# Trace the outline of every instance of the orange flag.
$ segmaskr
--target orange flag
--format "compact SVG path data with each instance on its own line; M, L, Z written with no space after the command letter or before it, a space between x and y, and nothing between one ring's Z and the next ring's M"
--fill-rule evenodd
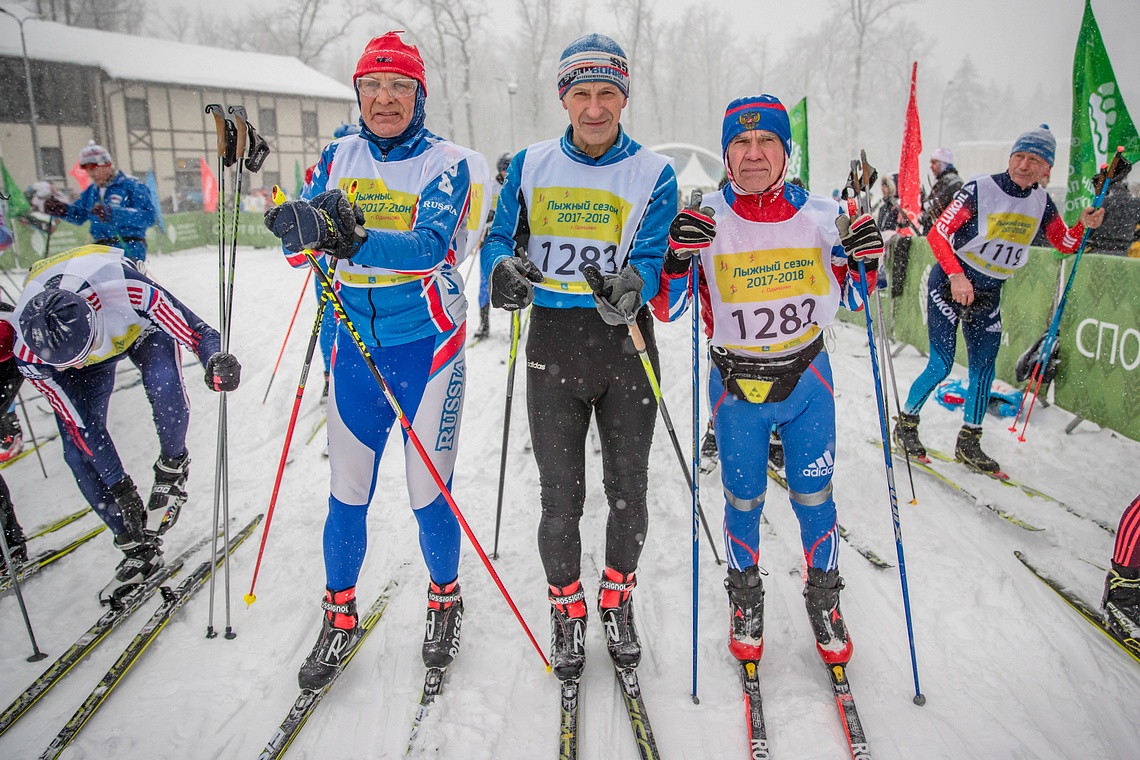
M69 172L70 175L77 183L81 192L87 188L92 183L86 171L82 169L78 160Z
M921 207L920 180L920 154L922 150L921 128L917 104L916 91L917 61L913 63L910 92L906 115L899 167L898 191L900 206L913 222L917 222ZM907 226L899 230L900 235L910 235L914 232Z
M217 181L207 162L204 158L200 158L200 171L203 205L204 211L212 213L217 211L218 197L218 188Z

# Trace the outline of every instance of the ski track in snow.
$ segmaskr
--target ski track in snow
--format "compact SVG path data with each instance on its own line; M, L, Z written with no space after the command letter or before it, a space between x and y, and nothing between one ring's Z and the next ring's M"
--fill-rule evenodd
M1020 548L1096 606L1112 549L1112 536L1058 507L983 477L954 472L978 494L1046 531L1027 533L916 470L917 506L912 506L905 462L896 459L895 468L921 685L929 703L916 708L898 571L875 569L847 545L842 546L843 607L856 649L848 674L875 758L1135 758L1140 668L1027 571L1012 554ZM303 435L318 417L319 371L314 371L303 405L252 607L244 606L261 530L232 556L231 607L236 640L205 639L210 591L205 587L171 622L66 752L65 758L255 758L296 697L296 670L317 635L323 579L321 537L328 492L322 435L306 447ZM650 465L651 520L635 596L646 652L639 676L663 758L746 757L745 715L736 669L725 647L727 608L722 578L701 535L698 706L691 701L691 504L667 433L659 420ZM404 489L401 447L389 444L369 518L370 545L357 590L361 605L369 605L391 577L400 582L382 619L290 749L288 758L397 758L405 751L424 671L419 652L427 579ZM462 650L423 726L413 758L553 758L557 740L558 690L466 540L460 574L466 605ZM310 290L267 404L260 403L304 274L289 268L276 251L241 248L237 267L232 350L243 363L242 387L229 400L230 511L238 525L266 510L315 305ZM800 592L802 551L785 491L771 485L761 563L767 571L766 654L759 669L772 758L839 760L849 756L825 671L815 651ZM1037 407L1024 445L1007 432L1008 420L986 417L984 445L1011 475L1113 525L1137 490L1134 468L1140 445L1087 422L1066 437L1067 411ZM0 599L1 705L7 705L100 615L96 593L119 561L108 537L102 535L24 585L29 610L46 662L34 664L15 598ZM897 563L881 450L865 442L879 436L864 329L838 325L833 360L839 417L835 493L842 523L881 557ZM509 317L495 310L490 338L471 350L455 497L488 553L492 549L509 332ZM535 544L539 509L537 471L527 443L525 363L520 345L498 571L543 648L548 641L546 588ZM637 757L593 605L606 513L598 456L590 452L582 574L592 606L581 716L581 758ZM37 757L159 603L156 596L0 738L0 758ZM184 372L192 403L190 500L165 545L170 558L208 531L211 522L217 403L195 364ZM79 508L81 499L55 441L44 448L46 482L32 456L4 472L23 526L30 528ZM150 272L208 321L217 325L216 250L204 248L150 259ZM128 471L145 490L158 445L141 386L113 396L110 428ZM691 439L689 317L657 328L665 399L685 451ZM920 432L929 445L950 452L961 418L930 402ZM716 529L724 506L716 472L702 478L704 509ZM910 347L894 360L902 395L926 363ZM91 515L32 545L40 548L68 540L95 524ZM219 572L213 624L225 626L224 579ZM40 436L53 424L45 415L32 414ZM466 289L473 304L479 284L474 276Z

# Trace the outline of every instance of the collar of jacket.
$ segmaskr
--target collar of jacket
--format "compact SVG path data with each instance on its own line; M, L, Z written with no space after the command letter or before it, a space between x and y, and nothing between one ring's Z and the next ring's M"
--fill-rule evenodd
M619 124L619 130L616 142L600 157L595 159L578 148L572 141L573 127L568 126L561 139L562 152L576 162L590 166L604 166L616 163L635 154L642 147L630 138Z

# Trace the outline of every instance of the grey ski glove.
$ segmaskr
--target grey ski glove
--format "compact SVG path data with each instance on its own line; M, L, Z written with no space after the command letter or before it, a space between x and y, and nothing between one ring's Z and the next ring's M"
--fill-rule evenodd
M594 293L595 304L602 318L607 324L615 326L626 326L634 323L636 315L642 304L641 290L644 286L644 280L634 267L627 265L618 275L604 275L595 267L584 267L582 271Z

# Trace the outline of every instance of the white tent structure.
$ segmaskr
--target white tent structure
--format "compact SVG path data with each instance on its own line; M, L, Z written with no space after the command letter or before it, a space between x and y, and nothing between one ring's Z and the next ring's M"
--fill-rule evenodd
M716 189L720 178L724 172L721 158L715 153L699 146L683 143L667 143L651 147L653 151L669 156L674 159L674 165L677 172L678 188L682 197L687 199L693 188L708 192Z

